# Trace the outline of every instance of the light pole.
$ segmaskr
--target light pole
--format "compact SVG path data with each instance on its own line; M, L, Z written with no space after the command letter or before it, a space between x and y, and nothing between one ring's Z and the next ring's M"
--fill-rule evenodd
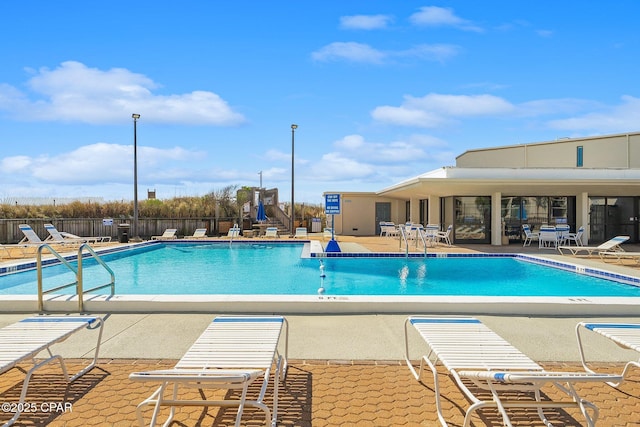
M134 194L133 219L132 236L138 237L138 195L137 172L137 121L140 117L140 114L136 114L132 114L134 126Z
M295 135L295 131L298 127L296 123L291 125L292 137L291 160L291 207L290 230L290 235L293 236L294 234L294 222L295 212L294 189L294 157Z

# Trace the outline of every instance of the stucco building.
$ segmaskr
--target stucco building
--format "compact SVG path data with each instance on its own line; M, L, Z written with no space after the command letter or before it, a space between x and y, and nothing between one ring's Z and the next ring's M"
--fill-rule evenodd
M584 242L598 243L617 235L629 235L631 242L639 243L640 236L640 132L583 138L568 138L555 141L470 150L457 157L455 166L445 167L411 178L375 192L326 192L341 194L341 214L334 217L336 233L347 235L374 235L379 233L379 221L385 221L439 224L442 229L453 223L453 241L460 243L488 243L499 245L522 241L522 224L530 224L534 230L543 224L568 223L574 232L580 225L585 227Z

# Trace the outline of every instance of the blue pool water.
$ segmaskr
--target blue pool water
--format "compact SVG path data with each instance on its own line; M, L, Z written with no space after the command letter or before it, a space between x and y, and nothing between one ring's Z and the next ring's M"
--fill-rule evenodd
M223 244L168 244L154 245L141 249L101 256L116 273L116 294L289 294L314 295L323 286L326 295L474 295L497 296L640 296L640 287L628 285L547 267L509 257L401 258L308 258L301 258L302 244L235 244L231 246ZM0 294L37 294L36 271L27 271L0 277ZM45 289L74 281L74 276L63 266L50 266L43 270ZM84 262L84 287L88 288L108 282L109 275L91 259ZM321 277L321 262L324 267L325 278Z

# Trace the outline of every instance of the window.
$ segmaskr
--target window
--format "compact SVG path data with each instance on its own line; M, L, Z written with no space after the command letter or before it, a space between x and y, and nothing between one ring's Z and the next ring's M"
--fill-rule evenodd
M583 167L583 146L577 146L577 153L576 166L579 167Z

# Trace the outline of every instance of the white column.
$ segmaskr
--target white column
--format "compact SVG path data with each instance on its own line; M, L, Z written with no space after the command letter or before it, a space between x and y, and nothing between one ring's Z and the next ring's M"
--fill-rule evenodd
M501 217L501 192L494 192L491 197L491 245L502 246L502 235L503 231Z
M409 210L410 208L409 217L411 222L414 223L418 223L420 218L419 217L419 209L420 209L419 205L420 203L419 198L412 197L410 200L410 205Z
M440 224L441 220L440 213L441 213L440 206L440 196L430 195L428 199L429 200L428 207L429 212L428 213L428 222L434 224Z
M587 192L584 192L576 195L576 231L580 226L584 226L585 230L582 237L582 241L586 246L588 243L588 238L590 234L589 217L589 198Z

